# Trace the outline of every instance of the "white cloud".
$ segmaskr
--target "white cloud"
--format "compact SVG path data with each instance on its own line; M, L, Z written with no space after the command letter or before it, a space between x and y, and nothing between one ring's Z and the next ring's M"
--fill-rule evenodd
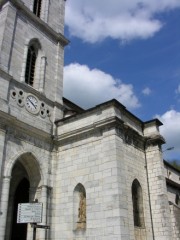
M138 99L134 93L132 84L126 84L122 82L118 79L115 79L110 75L100 70L96 69L89 69L89 67L85 65L81 65L77 63L74 63L64 67L64 96L74 102L80 106L84 108L89 108L108 100L115 98L127 107L131 109L136 108L140 106Z
M180 83L177 89L176 88L176 93L179 94L180 94Z
M151 93L151 89L147 87L143 89L142 93L147 96L149 96Z
M153 36L164 24L157 19L156 14L165 11L180 7L180 0L160 0L162 1L154 0L121 0L123 1L115 0L112 1L108 0L67 0L66 3L66 24L69 28L70 34L80 38L87 42L94 43L98 41L101 41L108 37L114 39L118 39L122 41L128 41L136 38L140 38L144 39Z
M164 125L160 128L161 134L165 137L167 145L167 147L174 147L174 149L171 153L172 154L176 154L179 158L180 161L180 112L174 110L170 110L168 111L162 115L157 115L157 116ZM171 154L167 152L165 152L169 154Z

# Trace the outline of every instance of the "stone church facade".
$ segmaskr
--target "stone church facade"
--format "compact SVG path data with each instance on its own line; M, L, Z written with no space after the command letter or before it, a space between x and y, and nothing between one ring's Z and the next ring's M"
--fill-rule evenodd
M69 42L64 36L64 18L65 0L0 0L0 6L0 240L29 240L33 238L33 230L30 224L17 224L17 207L19 203L32 202L36 200L43 204L42 225L48 225L50 229L37 229L36 239L67 240L121 240L175 240L180 239L180 213L179 209L180 201L180 172L163 160L161 146L165 142L158 129L163 124L157 119L143 122L126 109L122 104L115 100L108 101L88 110L84 110L67 99L63 97L63 70L64 48Z

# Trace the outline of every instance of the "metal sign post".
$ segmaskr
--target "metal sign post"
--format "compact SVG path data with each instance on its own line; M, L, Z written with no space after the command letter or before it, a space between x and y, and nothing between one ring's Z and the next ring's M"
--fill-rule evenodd
M32 226L30 227L33 227L33 240L36 240L36 229L35 225L38 225L35 223L30 225Z
M36 223L32 223L31 226L33 229L33 240L36 240L36 229L38 228L42 228L46 230L51 228L47 225L39 225Z

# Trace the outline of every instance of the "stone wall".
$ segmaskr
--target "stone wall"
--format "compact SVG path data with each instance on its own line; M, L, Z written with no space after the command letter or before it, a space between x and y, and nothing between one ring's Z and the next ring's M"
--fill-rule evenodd
M141 137L135 130L131 130L128 126L124 126L121 121L117 125L113 122L116 115L121 116L121 119L128 119L129 126L133 121L130 116L123 116L119 110L112 107L101 107L101 109L96 109L79 116L72 118L66 119L64 124L60 122L58 129L58 152L56 169L57 173L55 190L56 202L54 205L54 211L53 216L61 222L53 222L53 237L60 234L63 240L70 238L79 239L92 239L96 238L103 239L112 239L134 240L137 235L144 239L152 240L152 236L147 181L147 174L145 164L144 150ZM76 229L77 224L74 217L74 209L73 196L74 190L79 183L83 185L86 190L87 216L86 229ZM140 232L135 230L133 220L132 193L132 181L138 179L141 185L143 194L144 222L144 226ZM140 124L133 123L132 129L137 129L140 133Z
M120 212L119 208L120 200L120 190L118 186L118 173L116 156L115 139L113 135L111 137L110 133L103 137L99 132L92 134L88 134L82 139L76 139L76 141L68 142L64 143L59 149L57 164L56 193L56 206L54 210L55 218L53 218L58 220L51 225L54 226L54 233L52 237L61 234L61 239L65 240L69 238L82 239L92 239L96 238L103 239L108 239L110 236L114 239L119 239L121 229L120 225L126 225L127 221L120 221L124 214L127 215L127 210ZM86 228L82 229L77 229L77 223L78 219L74 219L73 198L74 190L79 183L83 185L86 191L86 201L87 205L86 210L87 211ZM125 240L128 233L129 232L124 230L123 234ZM122 202L126 201L122 198Z
M43 87L42 91L46 94L46 97L52 100L62 103L62 97L63 61L64 53L63 46L58 43L56 38L51 35L48 31L43 29L41 24L34 27L34 21L33 17L27 17L23 11L17 11L10 3L5 5L0 14L0 18L6 12L7 19L8 19L4 25L4 38L1 45L1 52L0 61L1 65L4 70L12 75L15 80L22 82L26 81L24 80L25 71L27 54L27 50L30 40L34 39L38 40L40 44L40 48L38 53L39 65L36 70L38 71L36 78L41 82L41 75L44 70L44 80ZM43 66L41 63L45 57L45 62Z
M46 192L48 193L48 189L53 187L51 176L51 151L52 147L51 143L51 139L45 139L41 136L33 135L33 133L29 134L21 129L17 128L11 128L6 125L6 128L0 130L0 150L1 148L0 163L1 169L0 194L1 198L0 199L1 218L0 225L0 239L9 239L8 237L11 231L10 229L12 218L12 198L17 185L23 176L27 177L30 183L30 201L32 201L36 198L44 204L43 217L43 223L47 225L47 220L50 221L49 214L51 206L49 206L47 211L47 201L50 200L50 195L44 195L43 188L47 188ZM14 167L16 167L16 170L19 163L22 167L23 171L17 171L18 175L16 173ZM29 228L28 236L28 240L32 239L32 230L33 229ZM38 230L38 236L43 238L44 230ZM5 227L6 223L10 223L6 227L6 236L5 233Z
M180 208L175 205L170 203L171 220L172 222L173 232L173 236L172 240L179 240L180 238Z
M65 0L56 0L52 1L48 0L42 0L41 9L40 19L41 19L44 21L57 32L63 34L64 32L64 16ZM33 11L34 1L35 0L17 0L18 4L21 5L25 4L26 7L32 11Z

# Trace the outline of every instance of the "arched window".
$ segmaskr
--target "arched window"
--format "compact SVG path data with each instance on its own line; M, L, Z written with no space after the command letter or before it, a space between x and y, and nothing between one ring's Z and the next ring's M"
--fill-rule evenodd
M176 194L175 199L175 201L176 205L180 206L180 199L179 194Z
M142 189L140 184L138 180L136 179L135 179L132 184L132 195L133 209L134 225L136 227L144 227L144 219L143 202Z
M34 46L32 44L28 49L26 64L25 78L25 82L29 85L33 86L35 73L35 69L37 56L37 52Z
M38 17L40 17L41 11L42 0L34 0L33 13Z

